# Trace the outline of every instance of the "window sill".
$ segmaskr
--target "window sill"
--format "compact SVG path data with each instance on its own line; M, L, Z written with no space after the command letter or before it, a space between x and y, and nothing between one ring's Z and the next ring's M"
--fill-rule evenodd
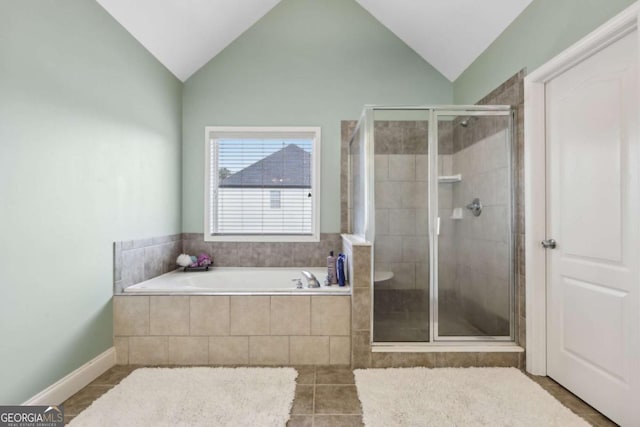
M210 235L204 234L204 240L208 242L269 242L273 243L282 242L284 243L289 242L320 242L320 235L271 235L267 236L255 235Z

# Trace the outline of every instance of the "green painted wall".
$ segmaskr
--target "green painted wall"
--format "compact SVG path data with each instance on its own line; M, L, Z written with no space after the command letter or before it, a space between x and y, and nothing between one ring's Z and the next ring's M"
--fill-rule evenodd
M180 233L181 119L181 84L93 0L24 0L0 1L0 404L19 404L112 346L112 241Z
M634 0L534 0L529 6L464 72L454 83L454 101L460 104L473 104L522 68L532 71L552 58L634 2Z
M340 120L359 118L363 104L446 104L452 101L452 84L388 30L353 0L284 0L187 81L183 93L183 232L203 232L204 127L208 125L318 125L322 127L322 155L321 232L339 232Z

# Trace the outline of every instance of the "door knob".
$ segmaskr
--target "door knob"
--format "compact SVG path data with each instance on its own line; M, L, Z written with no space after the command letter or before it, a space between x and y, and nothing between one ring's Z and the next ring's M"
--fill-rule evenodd
M557 242L553 239L546 239L548 240L544 240L540 243L542 244L543 248L548 249L555 249L557 245Z

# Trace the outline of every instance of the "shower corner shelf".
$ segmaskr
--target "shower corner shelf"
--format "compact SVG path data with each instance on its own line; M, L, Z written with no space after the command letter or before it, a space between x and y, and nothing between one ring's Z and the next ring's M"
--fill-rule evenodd
M458 174L454 175L447 175L439 176L438 179L439 183L454 183L461 182L462 180L462 176L461 174Z

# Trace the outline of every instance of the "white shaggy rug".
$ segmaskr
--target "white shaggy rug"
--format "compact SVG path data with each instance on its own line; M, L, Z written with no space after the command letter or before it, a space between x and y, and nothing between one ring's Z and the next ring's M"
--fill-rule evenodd
M297 371L292 368L223 368L194 367L190 368L143 368L135 370L119 384L96 400L85 410L72 420L71 426L109 427L168 426L284 426L288 420L295 393Z
M392 369L363 369L354 371L358 395L362 404L364 425L368 427L411 426L478 426L587 427L588 423L573 413L538 385L515 368L396 368Z

